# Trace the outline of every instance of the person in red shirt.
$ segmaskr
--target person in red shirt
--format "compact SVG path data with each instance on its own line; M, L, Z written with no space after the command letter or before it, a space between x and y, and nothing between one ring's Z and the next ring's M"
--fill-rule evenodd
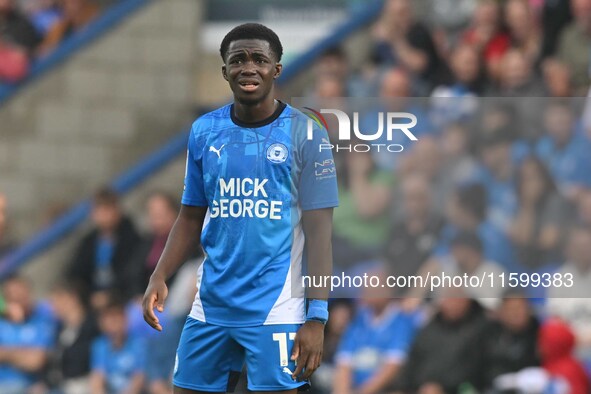
M591 385L583 367L579 361L574 357L573 352L575 345L575 337L572 331L568 325L558 319L549 319L542 327L539 333L538 342L538 346L542 362L542 366L551 376L564 379L570 387L570 394L588 394L591 390Z
M501 29L501 11L499 5L494 0L483 0L478 6L474 14L471 24L463 34L461 41L465 44L472 45L481 53L486 65L487 72L491 78L497 79L499 73L501 60L504 53L510 48L510 36Z

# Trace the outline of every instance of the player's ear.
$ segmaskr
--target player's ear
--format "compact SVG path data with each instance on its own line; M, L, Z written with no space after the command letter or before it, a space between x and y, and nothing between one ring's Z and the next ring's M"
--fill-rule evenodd
M223 77L227 82L228 80L226 66L225 64L223 65L222 66L222 73Z
M281 63L277 63L275 66L275 70L274 79L278 78L281 74L282 70L282 65Z

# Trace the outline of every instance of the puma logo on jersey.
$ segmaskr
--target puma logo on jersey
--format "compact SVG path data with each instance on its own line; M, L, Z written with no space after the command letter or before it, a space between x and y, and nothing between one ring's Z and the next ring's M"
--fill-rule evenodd
M210 146L209 151L212 152L216 153L218 157L219 160L221 151L225 145L224 143L219 149L217 149L213 146Z
M287 367L283 367L282 372L290 375L293 375L293 372Z

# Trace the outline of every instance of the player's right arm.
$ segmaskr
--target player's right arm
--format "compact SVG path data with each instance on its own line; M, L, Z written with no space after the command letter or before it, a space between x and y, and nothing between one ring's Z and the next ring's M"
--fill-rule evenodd
M190 251L194 249L194 244L200 237L201 231L207 210L207 207L182 205L176 221L172 229L161 257L151 277L143 299L143 313L145 321L156 330L161 331L162 328L157 317L154 312L154 307L161 313L164 309L164 302L168 294L168 290L166 284L166 280L171 277L186 260Z
M178 269L187 258L189 253L201 237L201 233L208 207L207 200L205 196L202 165L203 143L197 141L200 119L193 126L189 137L185 179L185 186L182 199L182 206L176 221L172 229L161 257L151 277L143 299L143 313L145 321L156 330L161 331L162 327L154 311L155 307L161 312L164 310L164 302L168 293L166 282Z

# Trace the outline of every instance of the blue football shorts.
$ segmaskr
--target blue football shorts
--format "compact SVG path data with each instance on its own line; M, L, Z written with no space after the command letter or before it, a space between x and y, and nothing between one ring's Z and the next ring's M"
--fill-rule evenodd
M226 327L205 323L188 316L183 329L177 351L173 376L173 384L178 387L193 390L209 392L233 392L243 367L246 363L248 387L252 391L284 391L296 388L303 389L308 387L308 381L294 381L291 376L296 367L295 362L290 359L295 335L301 324L284 324L247 327Z

